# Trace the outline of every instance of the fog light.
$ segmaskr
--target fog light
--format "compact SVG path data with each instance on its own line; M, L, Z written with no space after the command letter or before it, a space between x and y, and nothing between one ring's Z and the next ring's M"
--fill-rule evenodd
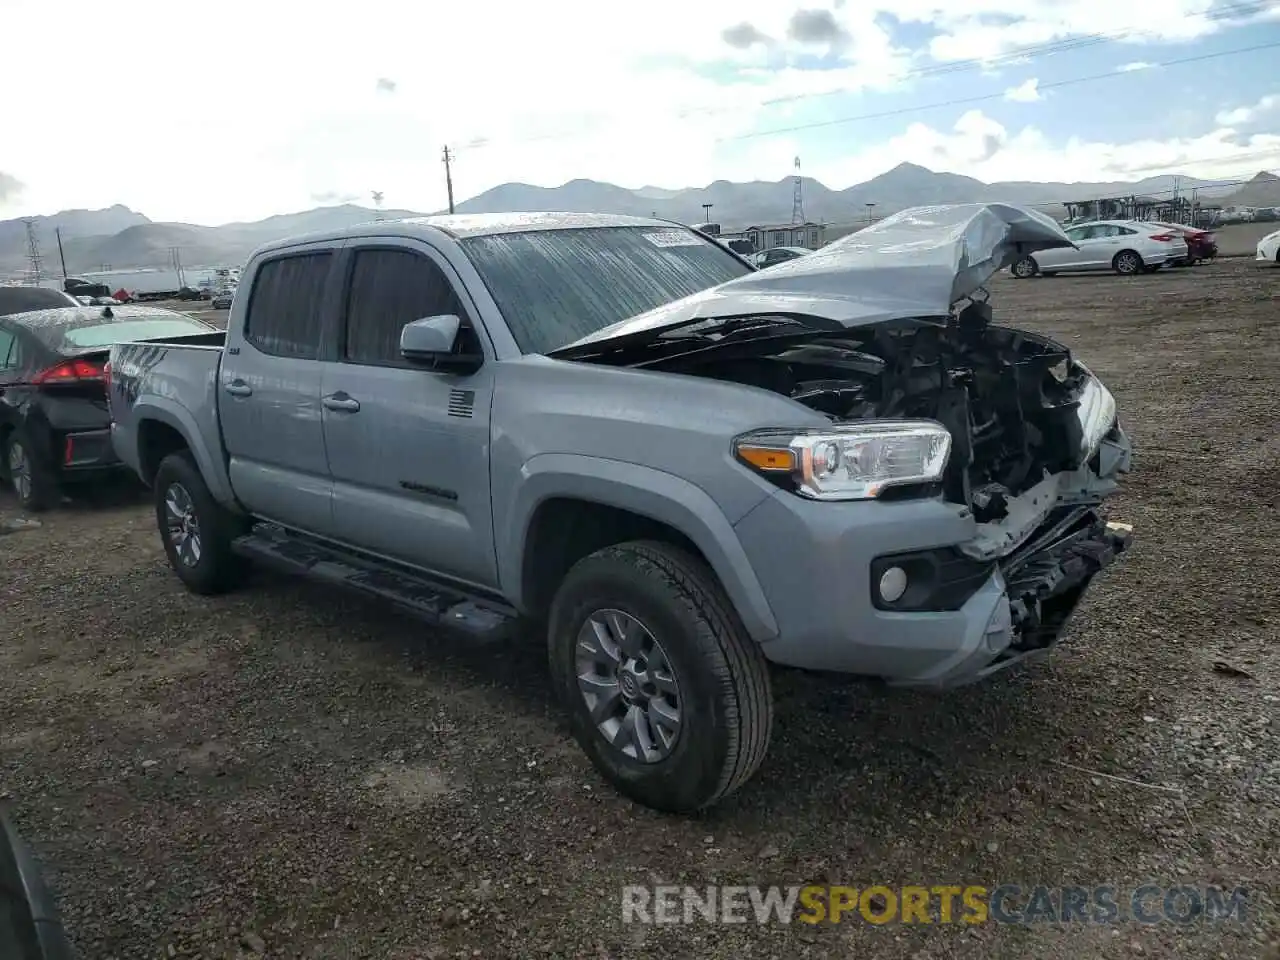
M879 590L881 598L888 603L893 603L899 600L905 593L908 585L908 578L906 572L900 567L894 566L885 571L882 575L879 582Z

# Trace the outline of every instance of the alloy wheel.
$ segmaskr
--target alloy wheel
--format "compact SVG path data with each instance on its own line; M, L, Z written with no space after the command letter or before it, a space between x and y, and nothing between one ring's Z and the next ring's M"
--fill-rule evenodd
M199 521L192 498L182 483L174 482L167 488L164 501L166 537L179 561L186 567L195 567L201 559L202 549Z
M623 754L644 763L657 763L668 757L678 741L682 724L682 704L677 678L668 657L651 631L637 617L616 609L599 609L587 617L577 636L576 667L579 689L593 721L606 741Z
M31 495L32 487L31 464L25 449L18 440L10 440L8 449L7 464L9 476L15 492L21 501L27 501Z

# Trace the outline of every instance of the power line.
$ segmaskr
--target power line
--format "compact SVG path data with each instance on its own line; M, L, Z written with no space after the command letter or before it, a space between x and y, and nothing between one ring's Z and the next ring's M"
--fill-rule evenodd
M917 79L998 66L1015 65L1025 58L1052 55L1149 34L1149 30L1131 29L1107 33L1100 32L1014 49L990 58L974 57L916 68L903 74L903 79ZM1273 0L1252 0L1226 6L1204 14L1205 19L1212 21L1223 21L1280 8ZM848 91L823 91L772 98L761 102L762 106L780 105L838 95ZM716 107L712 111L722 111L728 108ZM693 108L694 113L704 108Z
M902 80L924 78L1018 63L1021 59L1052 55L1149 34L1149 30L1132 29L1109 33L1102 32L1017 48L989 58L976 57L916 68L900 75ZM717 143L797 131L865 119L878 119L911 113L917 110L984 102L1005 97L1002 92L896 110L742 135L719 138ZM529 143L567 139L590 132L594 126L585 126L571 131L554 131L522 137L492 139L480 138L462 146L453 148L453 153L499 145ZM1280 9L1275 0L1249 0L1206 12L1201 16L1210 21L1225 21ZM771 107L846 94L848 90L825 90L776 97L756 102L754 106ZM1178 65L1218 57L1273 48L1277 43L1149 64L1150 68ZM718 105L686 108L673 112L674 118L681 119L732 112L742 107ZM1043 90L1115 76L1122 76L1131 71L1117 69L1103 74L1042 84L1037 88Z
M1003 92L979 95L896 109L810 122L783 128L776 128L717 138L717 142L728 142L774 136L876 119L881 119L915 113L926 110L969 105L1001 99L1005 96ZM1280 48L1280 41L1231 50L1214 52L1153 63L1153 67L1171 67ZM1124 70L1113 70L1107 72L1055 81L1038 85L1039 90L1054 89L1128 75Z

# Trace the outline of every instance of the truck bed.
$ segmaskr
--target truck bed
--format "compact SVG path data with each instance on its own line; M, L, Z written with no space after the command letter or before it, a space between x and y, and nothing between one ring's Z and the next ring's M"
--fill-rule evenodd
M158 463L155 455L159 438L154 435L156 425L167 426L186 437L199 466L216 497L229 491L217 416L218 375L226 334L222 331L167 340L116 344L110 351L110 383L108 398L112 424L112 442L118 456L149 483ZM139 431L139 423L144 417L157 422L145 433Z

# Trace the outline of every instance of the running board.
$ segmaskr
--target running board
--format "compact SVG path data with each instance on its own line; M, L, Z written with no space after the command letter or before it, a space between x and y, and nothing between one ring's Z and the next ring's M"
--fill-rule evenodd
M461 632L476 640L493 641L507 638L518 616L514 609L502 603L471 595L457 588L440 584L406 570L363 557L306 537L290 534L275 524L257 523L251 533L235 539L231 545L233 553L282 572L333 584L393 603L429 623Z

